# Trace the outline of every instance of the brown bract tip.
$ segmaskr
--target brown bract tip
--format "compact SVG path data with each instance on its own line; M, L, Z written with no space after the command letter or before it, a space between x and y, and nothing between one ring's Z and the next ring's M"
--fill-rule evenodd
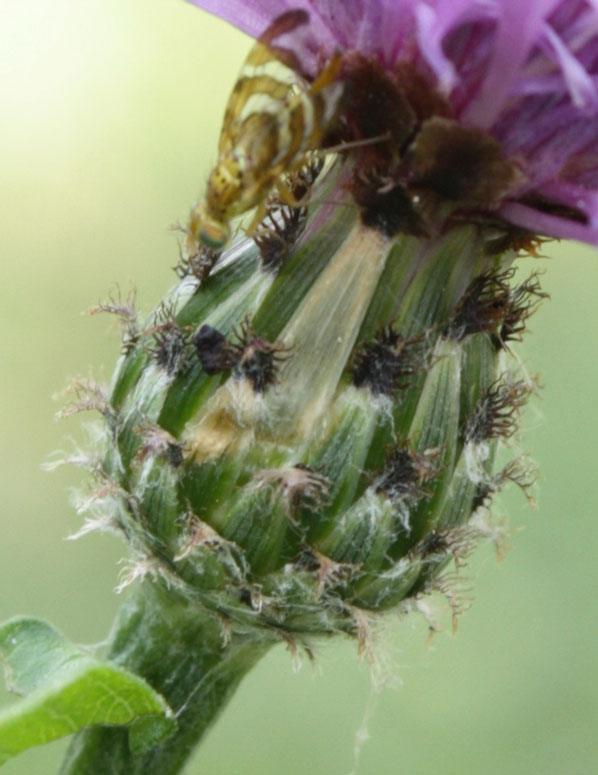
M308 213L307 206L302 206L302 200L307 198L323 167L323 159L315 155L297 170L289 173L283 179L283 187L292 203L286 202L277 188L268 199L266 215L258 227L253 237L260 251L263 267L266 271L277 272L285 261L305 228Z
M516 432L521 409L525 404L536 386L532 383L523 379L512 383L508 378L500 378L486 391L478 401L475 408L466 425L465 432L465 442L480 442L495 438L509 438Z
M509 283L514 273L513 268L502 271L492 270L481 274L470 283L458 304L452 319L446 328L445 335L457 341L461 341L468 335L484 331L489 332L496 331L507 317L511 307L511 289Z
M264 392L268 387L276 382L279 363L287 358L290 349L280 342L272 343L256 334L251 328L248 320L244 320L239 329L234 330L237 341L231 345L231 351L236 360L235 369L235 377L249 380L255 392Z
M501 326L497 336L497 344L501 347L505 347L509 341L521 341L526 328L527 321L536 311L542 299L549 298L549 294L541 290L539 273L535 272L525 281L512 290L509 297L509 303Z
M407 389L410 385L410 378L427 368L426 345L423 335L407 338L394 330L390 325L381 330L373 341L362 344L357 353L352 371L354 383L357 387L366 387L375 395L383 394L392 396L398 389Z
M251 486L257 488L269 486L280 493L283 499L288 516L292 518L295 511L301 507L313 511L317 510L330 495L330 480L305 464L299 463L292 466L286 466L278 468L258 470L252 481Z
M235 339L231 342L220 331L206 324L202 325L193 338L193 343L203 369L210 375L229 370L234 370L234 376L238 379L247 378L255 392L263 392L276 381L279 363L288 356L289 348L278 342L272 343L256 334L251 328L249 321L245 319L238 329L232 329Z
M166 460L174 467L180 466L184 461L184 454L182 446L178 443L177 439L159 425L146 421L136 428L135 431L141 438L141 445L134 458L134 463L138 465L143 463L149 456L161 457Z
M414 452L405 445L390 450L383 472L376 484L376 492L381 493L393 500L416 502L424 497L428 497L431 493L423 486L438 475L441 469L437 467L438 450L427 450L423 453Z
M169 320L159 326L155 326L151 332L154 340L154 345L150 351L156 362L163 369L170 375L177 374L185 360L188 341L187 333L173 320Z

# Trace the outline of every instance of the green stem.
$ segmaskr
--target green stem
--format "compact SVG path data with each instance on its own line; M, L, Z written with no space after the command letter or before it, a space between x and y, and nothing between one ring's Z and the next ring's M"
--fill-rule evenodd
M199 740L224 707L245 675L276 641L273 635L257 630L247 631L230 630L216 617L186 602L178 595L157 582L145 581L130 601L123 606L114 628L110 645L110 659L145 678L165 698L176 715L178 726L176 733L161 744L143 753L133 753L129 745L129 731L123 728L99 727L84 730L75 736L62 767L61 775L174 775L180 771Z

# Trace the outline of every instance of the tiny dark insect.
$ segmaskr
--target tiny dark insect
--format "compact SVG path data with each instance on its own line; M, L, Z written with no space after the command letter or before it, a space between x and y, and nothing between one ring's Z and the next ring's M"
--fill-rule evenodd
M218 330L204 323L193 338L193 343L202 367L206 373L212 375L231 368L235 365L236 359L225 336Z

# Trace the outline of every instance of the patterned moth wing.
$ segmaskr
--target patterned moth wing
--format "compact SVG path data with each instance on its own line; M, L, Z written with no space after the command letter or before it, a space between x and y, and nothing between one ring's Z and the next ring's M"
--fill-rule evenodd
M305 164L307 153L320 148L325 135L335 118L342 93L342 84L337 78L341 56L334 56L310 85L306 85L299 59L292 50L276 44L277 39L309 23L309 14L302 10L292 10L281 15L271 23L252 48L228 100L220 136L217 162L209 177L204 200L192 210L189 231L195 241L214 250L222 249L230 237L230 220L256 207L256 213L247 231L251 235L264 216L267 197L276 185L283 196L288 195L281 177Z

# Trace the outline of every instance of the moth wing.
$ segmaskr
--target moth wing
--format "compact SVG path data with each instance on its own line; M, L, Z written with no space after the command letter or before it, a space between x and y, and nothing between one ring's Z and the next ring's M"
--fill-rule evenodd
M245 120L250 114L262 112L272 112L273 108L283 109L284 105L292 98L301 75L300 63L292 50L275 44L276 39L307 23L310 18L306 11L294 10L283 14L273 21L256 42L248 54L238 79L230 95L226 108L219 141L219 153L222 157L232 150L239 142Z

